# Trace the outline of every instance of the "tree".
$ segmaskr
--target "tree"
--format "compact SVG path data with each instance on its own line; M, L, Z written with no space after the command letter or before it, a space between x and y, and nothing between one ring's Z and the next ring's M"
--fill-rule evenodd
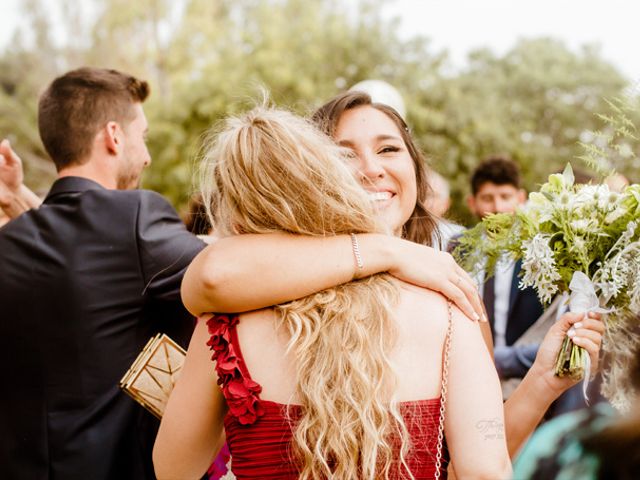
M150 125L149 146L154 162L144 177L144 185L166 195L180 208L194 189L192 178L204 133L228 115L247 108L260 97L261 86L268 90L274 103L305 115L335 94L366 78L380 78L398 87L407 101L410 127L438 170L453 181L454 198L459 200L466 192L469 172L486 154L506 152L522 165L527 187L532 187L579 153L576 142L588 131L600 126L592 112L603 111L603 98L619 95L627 82L590 47L574 54L561 43L550 39L522 41L502 57L482 49L470 55L468 68L454 74L447 70L447 53L432 51L427 37L402 40L395 20L381 19L380 8L386 0L359 0L353 10L338 0L109 0L82 1L83 16L77 13L78 1L56 0L63 27L62 40L52 41L50 18L40 0L28 0L24 13L37 35L31 40L19 34L13 48L0 55L0 132L11 132L27 164L27 182L41 190L51 183L54 174L38 139L35 115L37 94L56 75L82 64L118 68L151 81L153 93L145 106ZM468 212L457 206L453 216L468 221Z
M502 153L510 155L521 167L526 187L533 188L545 181L547 176L570 162L576 167L586 168L577 158L581 151L578 144L585 132L596 128L598 120L594 113L606 110L605 99L620 95L627 83L618 71L599 56L597 49L588 46L576 53L572 52L561 42L551 39L522 40L501 58L484 49L470 54L468 68L453 78L440 77L434 86L415 92L410 117L423 146L431 155L437 170L452 180L455 199L459 200L469 191L468 182L470 173L479 161L490 154ZM468 220L468 213L459 207L462 202L458 201L454 216Z

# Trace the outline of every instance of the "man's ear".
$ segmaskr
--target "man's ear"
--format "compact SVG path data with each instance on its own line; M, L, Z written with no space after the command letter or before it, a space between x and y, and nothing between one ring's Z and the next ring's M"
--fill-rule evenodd
M105 147L109 153L113 155L117 155L122 147L121 142L121 130L118 123L113 121L109 121L105 126L103 130L104 139Z
M525 202L527 199L527 192L523 189L519 189L518 192L518 203L521 204L525 203Z

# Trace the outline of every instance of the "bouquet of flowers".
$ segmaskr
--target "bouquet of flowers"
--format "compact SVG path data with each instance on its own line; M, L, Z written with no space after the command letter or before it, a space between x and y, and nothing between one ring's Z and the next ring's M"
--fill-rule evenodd
M519 288L533 286L542 302L548 304L557 293L570 292L570 310L579 312L598 311L607 314L607 326L609 330L635 314L640 308L640 185L630 185L621 193L611 192L606 185L575 185L572 169L569 164L562 174L551 175L539 192L530 193L528 202L514 214L498 214L489 216L463 236L454 254L468 271L477 272L484 270L486 277L493 272L497 263L507 260L522 260L522 276ZM583 348L575 346L567 336L559 353L555 371L556 375L581 379L589 369L589 358Z

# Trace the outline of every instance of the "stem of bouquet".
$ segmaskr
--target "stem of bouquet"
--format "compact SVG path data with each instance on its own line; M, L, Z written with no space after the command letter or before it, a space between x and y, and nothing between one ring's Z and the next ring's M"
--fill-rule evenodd
M564 339L556 361L555 371L555 375L559 377L568 377L574 380L579 381L585 377L585 359L588 355L584 348L574 344L570 338L567 335Z
M590 358L585 349L574 344L568 335L564 339L556 361L555 370L555 375L559 377L567 377L578 381L584 378L583 389L584 400L588 400L586 393L590 374L591 366ZM573 274L569 287L571 293L569 303L571 312L581 312L586 315L589 311L594 311L602 313L606 313L609 311L600 307L599 299L596 293L594 284L584 272L576 271Z

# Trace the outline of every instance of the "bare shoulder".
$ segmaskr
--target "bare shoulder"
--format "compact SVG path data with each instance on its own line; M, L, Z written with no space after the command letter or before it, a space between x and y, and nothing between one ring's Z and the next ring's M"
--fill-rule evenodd
M271 308L267 308L244 313L239 316L239 322L237 327L239 339L245 360L250 363L254 360L259 363L261 356L263 359L265 355L283 356L286 349L287 340L287 336L283 329L277 329L277 315Z
M271 309L263 309L242 314L238 326L239 339L242 355L251 378L262 387L261 398L281 403L295 402L295 382L296 374L292 357L287 352L288 336L285 329L278 329L278 315Z
M437 337L444 336L446 330L448 317L447 304L446 298L437 292L419 287L403 282L398 282L400 295L398 305L396 311L396 319L401 330L408 329L411 333L421 337Z
M426 328L425 334L433 334L440 331L444 335L446 331L450 310L454 328L458 329L460 324L462 331L479 330L477 322L471 320L443 295L438 292L399 281L400 291L400 300L397 311L399 324L408 323L417 334Z

